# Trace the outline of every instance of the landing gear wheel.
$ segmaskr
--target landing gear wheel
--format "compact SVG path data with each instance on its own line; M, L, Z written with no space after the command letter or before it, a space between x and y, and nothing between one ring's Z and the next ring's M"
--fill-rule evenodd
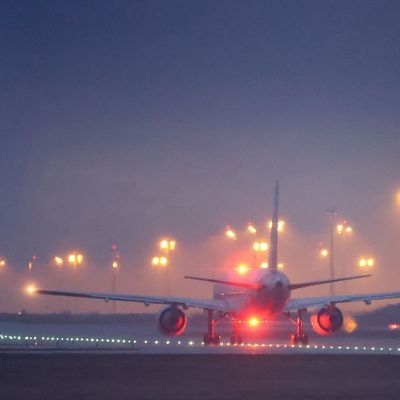
M213 310L211 310L207 309L208 323L207 321L208 329L207 334L204 335L203 339L204 345L211 345L211 344L215 345L219 345L220 343L220 336L215 334L215 321L213 318Z
M233 345L238 344L236 345L240 345L244 342L243 341L241 337L236 337L232 336L230 339L230 344Z
M291 344L294 345L302 344L303 345L307 345L308 343L308 335L306 334L301 335L293 334L291 336Z
M204 334L203 341L204 345L208 346L209 345L219 345L221 341L219 335L216 335L212 337L206 334L205 336Z
M211 344L211 338L206 334L205 336L204 334L203 341L204 345L208 346L209 345Z
M294 323L296 326L296 333L291 335L291 339L290 341L292 345L307 345L308 343L308 335L304 333L303 326L303 312L307 310L305 309L300 309L296 312L298 312L297 321L294 320L290 318L290 314L289 317L290 321Z

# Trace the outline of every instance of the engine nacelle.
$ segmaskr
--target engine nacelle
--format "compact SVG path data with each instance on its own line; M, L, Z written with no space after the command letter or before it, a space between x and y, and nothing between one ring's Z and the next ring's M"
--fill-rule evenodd
M158 319L158 328L160 332L164 335L169 336L176 336L181 335L184 331L186 327L187 323L187 318L184 312L180 309L176 307L167 307L160 312Z
M331 305L323 307L319 312L311 316L311 323L313 328L315 332L321 335L329 335L333 333L341 328L343 324L343 315L339 308Z

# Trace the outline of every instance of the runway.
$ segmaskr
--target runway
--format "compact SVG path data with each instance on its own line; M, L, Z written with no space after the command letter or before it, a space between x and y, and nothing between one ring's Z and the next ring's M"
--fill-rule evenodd
M86 354L72 353L48 354L40 353L1 354L2 371L0 375L1 399L36 400L107 400L111 399L126 400L182 399L233 400L238 399L265 400L320 399L330 400L349 399L376 399L397 400L400 392L400 381L398 377L398 358L387 355L376 356L372 355L324 355L300 354L294 355L260 354L240 355L226 354L222 355L142 354L134 352L130 354L98 353Z
M228 332L221 330L224 334L220 346L206 346L202 343L200 331L194 324L185 335L169 338L158 335L153 323L129 323L81 322L78 317L69 323L37 321L37 318L12 323L4 318L0 326L0 355L2 362L2 372L0 376L1 398L21 400L68 400L72 399L99 400L114 398L120 400L181 399L234 400L248 397L252 400L279 399L291 400L324 398L328 400L384 398L388 400L397 400L400 392L400 382L398 378L398 363L400 352L400 342L398 336L382 337L355 337L343 335L328 338L312 336L309 345L292 346L288 342L287 332L281 332L279 337L253 337L248 333L242 345L230 345Z
M108 337L90 337L76 336L70 337L48 336L25 336L13 334L0 333L0 351L22 350L29 351L86 351L109 351L121 352L134 350L149 354L247 354L251 353L256 354L383 354L400 355L400 346L372 344L359 344L355 345L341 344L327 344L291 345L287 343L275 342L245 342L240 345L231 345L229 341L223 341L217 346L205 346L201 340L147 338L143 339Z

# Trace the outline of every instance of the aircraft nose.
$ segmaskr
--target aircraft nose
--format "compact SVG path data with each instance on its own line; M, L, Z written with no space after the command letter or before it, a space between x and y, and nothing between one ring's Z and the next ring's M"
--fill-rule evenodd
M278 288L282 288L283 286L283 282L279 280L279 281L276 282L275 287Z

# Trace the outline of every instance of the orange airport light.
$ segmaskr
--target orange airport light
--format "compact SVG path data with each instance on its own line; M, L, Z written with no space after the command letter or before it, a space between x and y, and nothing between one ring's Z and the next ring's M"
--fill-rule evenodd
M55 256L53 259L54 263L58 266L64 265L63 264L64 260L60 257L59 256Z
M152 265L156 266L160 264L160 257L156 256L152 258Z
M353 332L357 329L358 325L357 321L352 317L352 316L348 315L344 317L343 325L343 329L348 333L352 333Z
M176 246L176 241L172 239L162 239L159 244L160 249L168 251L171 250L175 250Z
M367 258L363 257L359 259L358 263L359 267L363 268L366 267L373 267L375 265L375 261L374 258Z
M228 227L227 227L225 231L225 235L230 239L235 240L237 239L237 236L235 232L232 228Z
M268 250L268 243L263 241L258 241L253 243L253 250L257 252L264 252Z
M252 234L256 234L257 232L257 230L255 226L251 223L250 222L247 226L247 231Z
M160 265L165 266L168 264L168 260L167 257L163 256L161 256L160 259Z
M155 266L166 266L168 263L168 258L164 256L154 256L152 259L152 265Z
M336 226L336 230L337 234L342 235L346 234L350 234L353 232L353 228L350 226L346 220L345 220L337 225Z
M285 225L285 221L284 220L280 220L279 219L277 228L278 232L282 232L284 229ZM269 221L268 225L270 230L272 227L272 221Z
M320 253L321 257L326 258L328 256L329 252L327 249L324 248L320 250Z
M260 320L259 319L255 317L251 317L248 321L249 326L254 327L258 327L260 323Z
M236 269L237 273L241 275L244 275L248 273L249 269L249 267L245 264L239 264L237 268Z
M80 253L72 253L68 255L67 259L69 263L75 266L78 264L82 264L83 260L83 255Z
M28 285L26 288L26 292L31 295L35 293L36 289L34 285Z

